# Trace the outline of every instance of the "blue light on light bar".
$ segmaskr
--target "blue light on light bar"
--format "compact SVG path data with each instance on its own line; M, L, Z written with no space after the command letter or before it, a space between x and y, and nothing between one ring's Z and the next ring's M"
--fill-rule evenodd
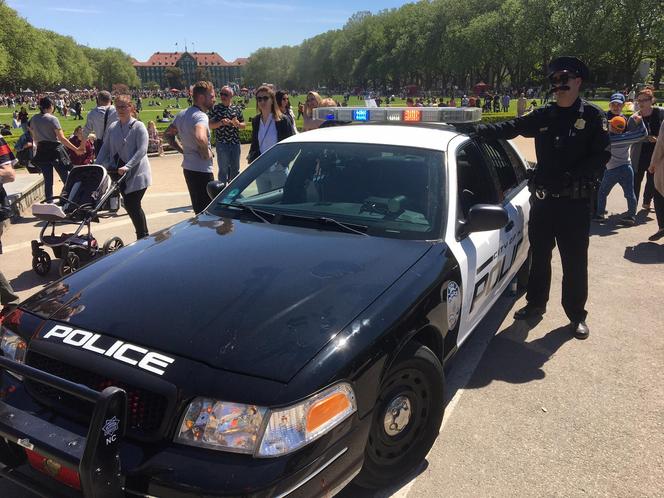
M353 110L353 121L369 121L369 112L371 112L367 109L356 109L358 110Z
M326 120L333 120L335 119L335 115L334 113L330 113L326 115Z

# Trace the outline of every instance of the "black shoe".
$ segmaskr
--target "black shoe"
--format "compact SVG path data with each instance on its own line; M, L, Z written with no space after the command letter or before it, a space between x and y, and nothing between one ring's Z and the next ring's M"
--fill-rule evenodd
M569 325L572 329L573 334L577 339L584 340L589 337L589 329L584 320L579 322L573 322Z
M592 221L595 222L599 223L603 223L607 221L607 219L606 217L602 215L597 214L592 217Z
M524 320L537 317L541 317L546 311L546 307L535 306L528 304L522 308L518 310L514 313L514 319L519 320Z
M636 224L636 220L634 216L627 215L622 217L621 217L619 221L623 224L627 225L632 226Z
M660 229L660 230L648 238L649 241L656 241L664 237L664 229Z

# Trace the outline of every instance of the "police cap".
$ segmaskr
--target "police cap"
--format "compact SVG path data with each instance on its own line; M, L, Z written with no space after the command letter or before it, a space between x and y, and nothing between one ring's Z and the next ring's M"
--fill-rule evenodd
M548 75L549 77L555 73L560 72L567 72L572 73L586 81L589 77L589 69L581 60L575 57L567 56L562 56L552 60L549 64L548 69Z

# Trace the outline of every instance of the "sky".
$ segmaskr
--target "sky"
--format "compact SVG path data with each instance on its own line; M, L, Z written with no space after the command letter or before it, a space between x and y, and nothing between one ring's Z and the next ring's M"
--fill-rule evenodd
M231 61L238 57L247 57L258 48L298 44L308 38L329 30L341 28L352 14L358 11L368 10L374 13L384 9L398 7L408 2L404 0L335 0L327 2L298 0L62 0L6 0L6 4L13 8L35 27L48 29L74 38L78 43L96 48L117 47L144 62L152 53L174 51L183 51L185 47L191 52L218 52L224 59Z

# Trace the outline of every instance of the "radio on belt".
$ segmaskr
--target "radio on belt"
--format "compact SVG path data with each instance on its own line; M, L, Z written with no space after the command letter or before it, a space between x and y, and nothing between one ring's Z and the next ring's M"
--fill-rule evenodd
M481 121L482 112L480 108L432 107L393 107L389 108L367 107L321 107L314 110L314 118L321 120L327 120L361 122L392 122L415 123L476 123Z

